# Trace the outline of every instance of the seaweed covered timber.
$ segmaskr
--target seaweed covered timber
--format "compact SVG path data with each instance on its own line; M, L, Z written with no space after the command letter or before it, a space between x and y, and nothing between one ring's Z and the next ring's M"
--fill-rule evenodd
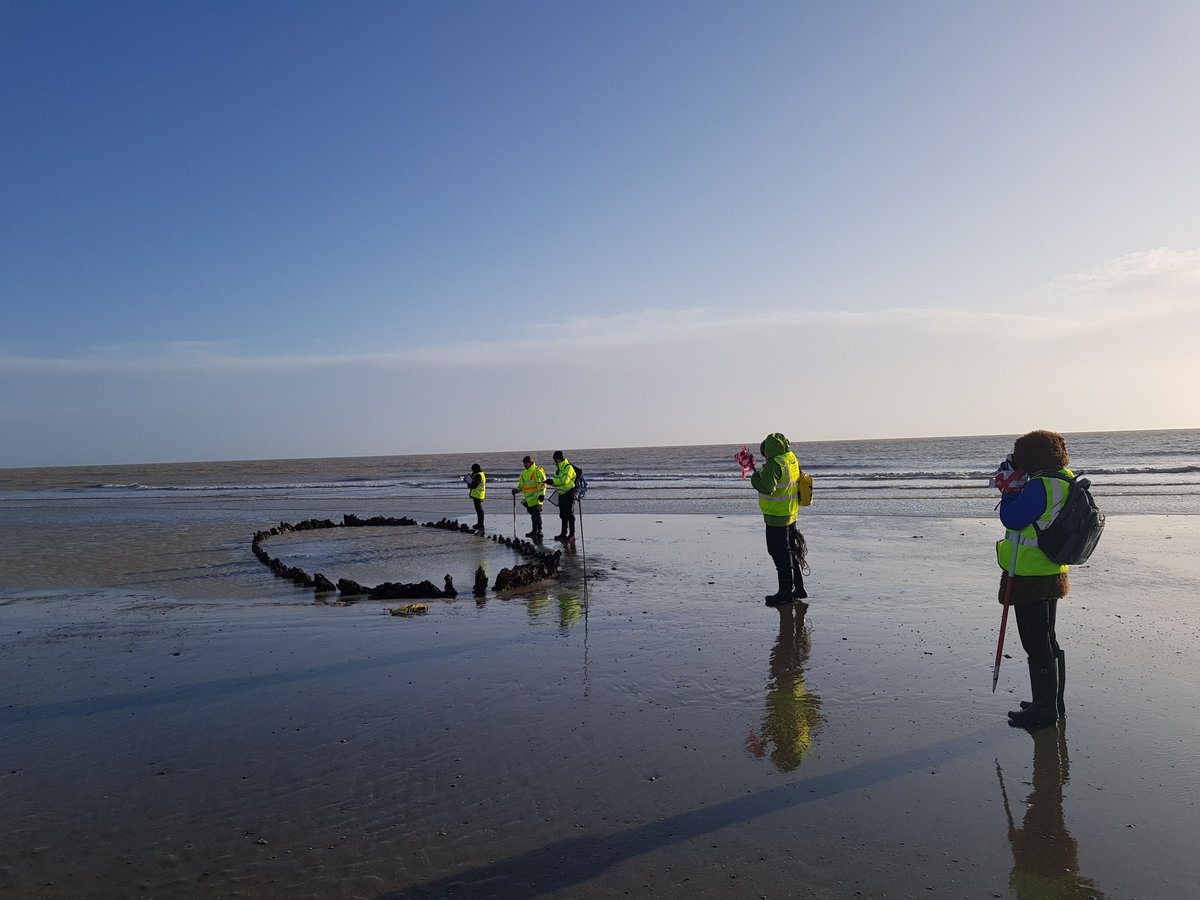
M251 545L254 556L276 575L314 589L317 594L337 592L342 598L401 599L452 598L458 595L451 574L445 574L441 588L429 580L412 583L386 582L373 586L362 585L350 579L340 578L335 581L321 573L310 574L297 567L290 566L270 555L263 545L268 538L282 534L327 529L357 527L401 527L418 525L414 519L403 517L375 516L363 519L353 514L344 514L340 523L329 519L309 519L293 524L285 522L254 534ZM499 592L527 586L555 577L561 560L561 550L550 551L532 542L492 535L490 540L504 545L532 561L503 569L496 576L492 590ZM445 518L437 522L424 523L423 527L459 532L485 540L465 524ZM484 597L487 590L487 576L482 566L474 573L473 596Z

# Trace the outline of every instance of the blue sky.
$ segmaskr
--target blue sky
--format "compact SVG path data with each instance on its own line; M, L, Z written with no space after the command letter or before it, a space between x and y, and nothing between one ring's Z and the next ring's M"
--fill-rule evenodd
M1200 166L1200 7L1192 3L381 3L65 3L0 1L0 286L7 325L0 334L0 466L735 442L775 430L810 439L1200 426Z

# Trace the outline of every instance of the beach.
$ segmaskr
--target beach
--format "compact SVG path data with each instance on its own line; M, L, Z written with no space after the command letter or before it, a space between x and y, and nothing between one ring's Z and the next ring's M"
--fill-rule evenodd
M1198 134L1200 3L480 2L106 2L0 1L0 290L0 900L1200 900L1200 243Z
M1195 647L1200 635L1200 518L1189 515L1113 515L1093 561L1072 571L1072 594L1060 604L1058 634L1068 657L1067 722L1039 737L1008 726L1004 714L1028 694L1026 666L1011 622L998 691L989 690L998 623L995 521L988 517L819 515L800 518L810 549L807 612L762 605L774 581L757 514L585 513L582 541L555 582L517 595L432 601L426 616L391 617L384 602L318 603L310 591L274 577L249 554L250 516L207 503L164 537L157 559L87 577L119 545L126 560L146 527L141 512L75 532L26 513L5 520L10 549L25 536L28 563L0 605L5 761L0 773L0 895L25 898L162 897L346 898L699 896L706 897L1003 897L1050 896L1154 898L1194 897L1200 880L1193 839L1200 825ZM354 549L276 539L272 552L342 569L364 564ZM469 568L488 540L445 532L436 569ZM74 561L46 572L53 534L70 547ZM280 502L261 521L296 520L301 509ZM378 529L405 559L406 530ZM508 532L506 500L494 508L493 527ZM315 515L346 503L304 504Z

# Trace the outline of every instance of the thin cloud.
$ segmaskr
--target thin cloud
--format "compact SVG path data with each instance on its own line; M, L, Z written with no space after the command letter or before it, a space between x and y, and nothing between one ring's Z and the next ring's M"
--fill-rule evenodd
M635 352L649 347L726 345L734 342L769 341L790 333L829 337L849 332L878 331L888 335L977 337L998 334L1020 334L1028 339L1053 339L1082 330L1110 328L1193 310L1200 304L1200 251L1184 252L1161 248L1122 256L1086 270L1057 278L1001 311L914 307L864 311L812 310L768 310L734 314L702 307L683 309L649 309L610 316L577 317L558 323L540 323L532 337L494 341L478 340L402 348L392 352L255 354L240 350L244 342L176 342L97 346L78 356L67 358L17 352L0 355L0 373L82 375L101 373L134 375L159 373L288 374L332 368L417 370L448 365L466 368L526 363L531 359L585 361L599 353L624 349Z
M1169 248L1159 248L1125 255L1085 270L1053 280L1035 295L1035 301L1052 305L1083 325L1108 326L1148 320L1186 311L1195 311L1200 305L1200 250L1176 251Z

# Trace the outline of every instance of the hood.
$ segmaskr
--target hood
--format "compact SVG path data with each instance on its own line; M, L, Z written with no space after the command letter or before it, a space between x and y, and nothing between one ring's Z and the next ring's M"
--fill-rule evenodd
M760 450L767 459L773 458L787 452L790 448L790 442L784 434L776 432L768 435L760 446Z

